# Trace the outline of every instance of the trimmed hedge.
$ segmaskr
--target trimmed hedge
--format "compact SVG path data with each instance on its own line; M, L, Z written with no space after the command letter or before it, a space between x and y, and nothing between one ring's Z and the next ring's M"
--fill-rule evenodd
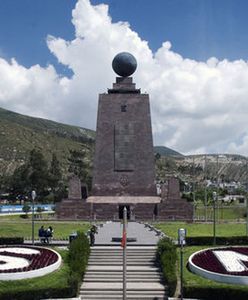
M5 300L9 299L14 300L36 300L54 298L62 297L60 298L71 297L75 292L73 288L74 287L59 287L61 288L37 289L37 288L32 290L24 291L11 291L11 290L5 293L1 293L0 298L0 300Z
M157 254L157 258L160 264L165 282L168 286L168 288L169 296L173 296L175 292L177 283L176 267L177 255L176 251L176 247L171 240L165 237L158 242Z
M24 242L24 238L22 237L0 237L0 245L6 245L19 244L23 244Z
M246 236L232 236L230 237L216 237L216 245L247 245L248 243L248 237ZM213 245L213 236L198 236L196 237L186 237L186 245L188 246L207 245Z
M82 280L85 273L90 253L90 246L89 241L84 232L78 232L76 238L71 241L69 249L68 258L68 264L70 268L70 273L69 284L74 290L76 295L80 284Z
M224 287L201 287L189 286L185 286L184 289L184 297L187 298L191 298L209 300L217 299L220 300L241 300L248 299L248 290L243 289L239 287L235 288L226 286Z

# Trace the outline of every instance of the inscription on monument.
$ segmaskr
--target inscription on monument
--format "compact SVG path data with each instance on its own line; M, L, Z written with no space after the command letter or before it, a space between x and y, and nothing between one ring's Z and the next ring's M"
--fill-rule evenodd
M126 186L129 184L128 179L129 178L125 175L122 175L120 178L120 184L125 187Z
M115 163L115 171L133 171L135 166L135 154L134 147L135 143L134 128L134 122L124 122L120 121L115 123L115 129L114 151Z

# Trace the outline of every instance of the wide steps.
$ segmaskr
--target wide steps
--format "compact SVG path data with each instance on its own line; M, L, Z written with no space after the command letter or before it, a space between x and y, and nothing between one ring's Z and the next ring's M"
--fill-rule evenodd
M87 273L84 278L85 283L86 281L97 282L95 281L101 282L99 281L106 282L110 281L117 282L122 282L123 278L123 276L122 272L117 272L119 273L113 272L104 273L100 272L96 273ZM137 280L142 282L147 281L156 281L160 282L161 280L161 274L157 273L139 273L137 272L134 274L127 273L127 282L130 281L137 281Z
M123 286L122 282L118 283L119 282L109 283L105 283L89 282L87 283L83 283L83 284L80 289L81 291L86 290L95 290L93 291L101 290L105 290L110 291L108 290L122 291ZM165 291L165 287L160 283L156 282L151 282L149 285L145 283L139 282L130 282L132 283L127 283L127 290L130 291L141 291L139 290L146 291Z
M96 247L91 248L91 253L89 258L87 271L80 289L80 295L81 299L86 300L100 299L103 300L123 299L123 249L120 247ZM127 300L150 299L168 299L167 295L167 291L165 287L162 283L162 275L159 268L156 265L156 249L153 247L142 247L127 247L127 271L126 275L127 285Z

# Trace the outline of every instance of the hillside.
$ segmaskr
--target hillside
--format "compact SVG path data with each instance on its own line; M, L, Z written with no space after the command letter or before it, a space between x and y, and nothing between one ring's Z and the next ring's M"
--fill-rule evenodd
M184 181L190 181L203 182L204 178L210 179L214 181L217 179L220 181L239 181L243 183L247 182L248 178L247 158L243 156L234 154L209 154L205 155L176 156L173 156L162 157L156 162L157 172L160 178L165 178L169 176L176 176L180 178Z
M62 165L64 176L67 175L69 151L74 150L86 153L86 158L91 165L92 161L95 136L95 131L79 127L59 123L48 120L26 116L0 108L0 176L9 175L13 173L14 169L24 163L27 159L30 151L35 147L39 148L42 152L47 160L51 161L52 153L56 154ZM204 177L211 179L219 178L229 181L235 180L236 181L246 182L248 177L247 158L243 156L226 154L212 155L204 155L184 156L178 152L163 146L154 146L154 154L158 153L162 156L156 160L157 178L163 179L169 176L176 176L185 181L192 181L194 177L197 182L203 181Z
M160 154L162 156L183 156L182 154L176 151L164 146L154 146L154 152Z
M0 108L0 175L7 175L12 173L15 168L27 160L30 151L35 147L41 149L47 160L51 160L52 153L56 153L57 157L62 163L63 170L67 170L67 159L70 150L85 151L89 160L92 160L92 152L95 135L94 131L79 127L67 125L39 118L34 118L16 113Z

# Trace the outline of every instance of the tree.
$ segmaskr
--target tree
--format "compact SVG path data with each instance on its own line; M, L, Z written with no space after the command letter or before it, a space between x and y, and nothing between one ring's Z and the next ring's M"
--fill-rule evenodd
M27 194L30 190L29 191L28 177L28 173L29 173L27 164L24 164L15 170L13 174L9 179L9 184L8 182L9 187L9 191L15 199L19 196L17 195L22 195Z
M36 189L38 195L44 194L48 187L49 176L48 171L47 163L43 155L40 150L34 148L30 153L30 159L29 157L28 167L29 171L28 178L30 190Z
M58 159L55 153L53 153L52 159L49 171L49 183L51 190L52 188L53 193L55 193L55 191L59 189L59 185L62 179L62 173L59 160Z
M76 175L80 178L82 182L85 182L88 186L89 190L91 187L92 178L90 172L90 164L88 160L87 161L86 152L84 151L70 150L70 157L68 158L69 162L69 166L68 171Z
M41 196L46 195L48 190L49 176L48 170L47 163L41 151L37 149L30 150L29 160L23 165L16 169L13 174L9 181L9 190L13 196L22 195L30 195L31 190L36 190L37 195Z
M25 217L28 218L28 213L29 213L31 209L30 205L29 205L26 203L24 204L22 209L25 214L26 214Z
M38 206L36 211L38 216L40 217L38 218L42 218L42 213L44 210L44 208L43 208L39 206Z

